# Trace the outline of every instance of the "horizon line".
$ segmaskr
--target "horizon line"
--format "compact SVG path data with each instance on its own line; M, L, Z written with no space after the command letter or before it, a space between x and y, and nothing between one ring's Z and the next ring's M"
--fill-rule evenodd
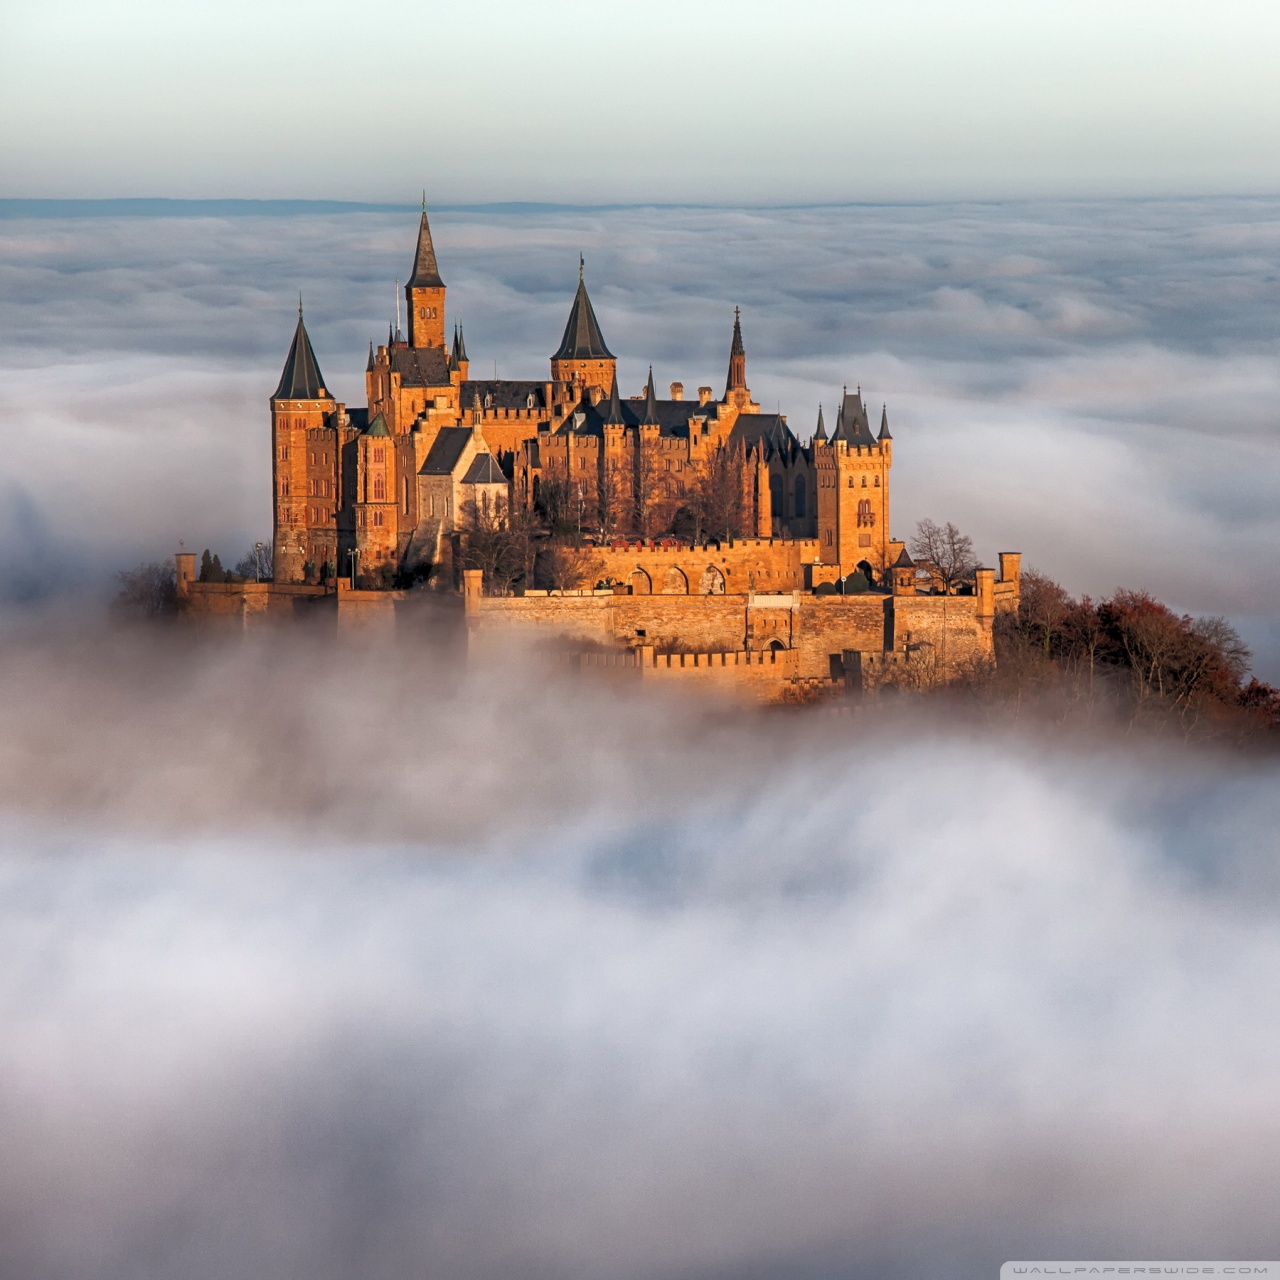
M543 201L473 201L430 205L432 212L533 214L643 210L731 210L740 209L781 211L868 208L923 208L945 206L1022 206L1038 204L1164 204L1211 200L1276 200L1280 191L1233 192L1179 194L1038 196L958 196L923 198L824 200L764 202L730 201L618 201L594 203ZM174 216L285 216L307 212L339 215L363 213L419 213L420 202L375 202L318 198L152 197L0 197L0 219L117 216L153 217Z

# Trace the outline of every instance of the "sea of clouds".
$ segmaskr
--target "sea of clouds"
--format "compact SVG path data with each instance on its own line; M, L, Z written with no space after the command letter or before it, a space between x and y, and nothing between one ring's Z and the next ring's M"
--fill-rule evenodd
M413 213L266 217L0 219L0 573L9 603L0 626L0 1272L37 1280L452 1277L980 1280L1013 1256L1276 1256L1280 796L1273 762L1138 740L865 709L855 714L755 713L555 682L514 658L465 669L447 645L328 642L303 630L230 643L104 627L75 593L109 592L111 570L186 545L232 557L268 532L267 406L292 329L297 288L329 386L359 404L367 341L383 337L413 245ZM988 558L1013 547L1077 592L1146 586L1180 608L1232 615L1278 676L1274 647L1280 208L1241 201L771 210L441 211L432 225L475 371L538 377L559 337L582 250L597 310L630 392L645 379L720 382L734 305L742 305L752 390L804 434L846 381L889 405L896 438L895 533L925 515L958 522Z

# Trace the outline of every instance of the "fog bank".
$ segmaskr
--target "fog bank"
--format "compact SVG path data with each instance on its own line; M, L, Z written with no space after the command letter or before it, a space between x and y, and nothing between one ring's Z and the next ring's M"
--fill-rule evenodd
M7 629L0 645L0 802L5 830L0 895L0 1270L31 1278L455 1276L983 1277L1010 1256L1273 1256L1274 1226L1280 900L1275 765L1101 737L1071 743L892 716L756 713L630 697L606 684L555 685L512 665L461 672L438 654L324 645L297 632L230 646L80 630L65 620Z

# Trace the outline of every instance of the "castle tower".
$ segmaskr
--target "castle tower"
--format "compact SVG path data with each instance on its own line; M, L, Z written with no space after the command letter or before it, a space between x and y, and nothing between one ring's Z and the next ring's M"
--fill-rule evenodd
M274 537L273 578L278 583L303 582L309 539L308 496L311 483L308 462L308 433L326 431L337 401L328 393L304 324L300 300L297 325L277 389L271 399L273 455Z
M445 302L446 288L440 276L426 211L424 197L413 272L405 288L408 307L410 346L414 348L445 347Z
M838 414L836 426L829 441L813 438L814 465L818 476L818 533L822 563L838 564L846 575L866 560L881 577L892 563L889 553L889 488L893 440L888 428L887 407L882 413L879 437L872 434L860 391L850 395L846 389Z
M607 348L586 289L584 279L584 261L580 258L580 270L578 286L560 346L551 359L551 373L554 381L571 383L577 381L585 388L597 387L605 395L616 374L616 359Z

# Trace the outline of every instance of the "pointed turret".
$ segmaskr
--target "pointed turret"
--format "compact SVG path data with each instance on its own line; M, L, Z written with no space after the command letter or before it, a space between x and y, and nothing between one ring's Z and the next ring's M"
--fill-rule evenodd
M836 428L831 438L833 442L842 441L853 446L871 446L875 444L875 439L870 430L868 418L859 390L853 394L849 394L846 387L838 415Z
M887 415L887 404L882 407L882 418L879 432L877 437L878 441L892 440Z
M616 359L607 347L585 286L585 264L580 255L579 281L560 346L551 358L552 378L557 381L572 382L576 379L584 386L605 388L616 374Z
M414 348L445 347L445 285L440 275L426 210L424 197L412 275L404 288L409 310L409 343Z
M657 401L652 366L650 365L645 397L645 413L641 421L641 425L652 426L660 425L657 410Z
M826 442L828 438L825 427L823 413L823 408L820 404L816 428L813 438L815 442Z
M313 400L327 397L324 381L304 324L301 303L298 309L298 321L279 384L272 399L301 400Z
M453 360L459 367L463 363L468 361L462 327L459 323L455 326L452 353Z
M374 350L372 341L370 341L368 358L366 368L366 373L372 372L375 367L375 361Z
M617 426L625 425L617 381L616 371L611 384L608 413L604 421L606 425Z

